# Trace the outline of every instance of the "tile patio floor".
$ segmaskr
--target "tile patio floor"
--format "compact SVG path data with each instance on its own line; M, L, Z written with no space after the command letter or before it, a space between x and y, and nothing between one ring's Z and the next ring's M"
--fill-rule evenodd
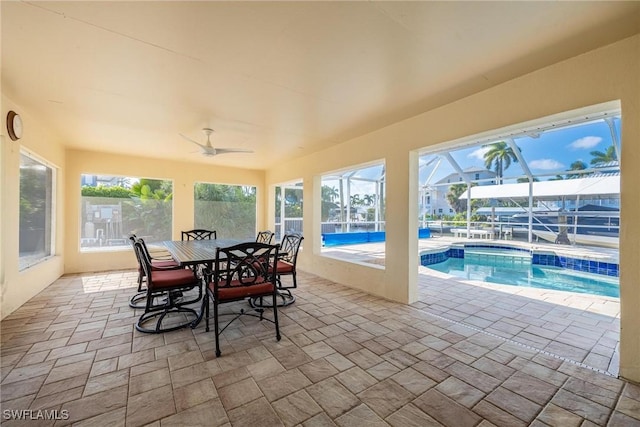
M514 291L424 274L420 275L420 301L409 306L386 301L305 273L300 273L296 304L280 310L282 341L276 342L272 324L245 317L223 333L222 357L215 359L213 337L203 326L157 335L143 335L132 328L138 314L128 307L128 298L134 292L136 273L126 271L64 276L1 322L1 397L3 413L2 425L155 426L298 426L525 426L640 426L640 386L628 383L605 372L616 346L617 306L567 294ZM69 420L26 422L4 420L6 409L51 409L68 411Z

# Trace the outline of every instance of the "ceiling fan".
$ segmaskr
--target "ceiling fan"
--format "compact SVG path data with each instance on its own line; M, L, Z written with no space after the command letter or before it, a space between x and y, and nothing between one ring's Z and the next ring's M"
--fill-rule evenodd
M178 134L188 141L193 143L201 147L203 155L208 157L215 156L220 154L235 153L253 153L252 150L241 149L223 148L216 148L212 146L210 139L211 134L214 132L212 128L203 128L202 130L205 134L207 138L206 144L202 144L182 134Z

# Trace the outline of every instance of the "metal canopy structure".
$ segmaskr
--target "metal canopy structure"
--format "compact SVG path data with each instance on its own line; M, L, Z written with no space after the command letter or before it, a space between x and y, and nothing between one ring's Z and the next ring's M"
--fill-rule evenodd
M533 182L531 195L535 198L542 198L546 200L561 200L566 197L586 197L590 199L596 199L602 197L609 197L620 194L620 178L619 174L594 177L590 177L553 181ZM511 184L477 186L472 188L470 197L468 189L459 198L461 199L501 199L516 200L529 198L529 183L513 183Z
M336 222L340 224L340 231L345 232L352 232L354 227L356 230L363 226L367 227L371 225L374 231L384 231L384 214L385 182L386 171L384 163L378 163L373 165L367 165L341 172L323 176L323 182L335 182L338 186L338 199L339 218ZM364 186L368 187L373 186L372 191L365 191L372 199L372 207L374 210L374 216L373 221L363 221L357 218L353 218L352 212L357 211L361 208L357 206L352 206L352 196L361 194Z

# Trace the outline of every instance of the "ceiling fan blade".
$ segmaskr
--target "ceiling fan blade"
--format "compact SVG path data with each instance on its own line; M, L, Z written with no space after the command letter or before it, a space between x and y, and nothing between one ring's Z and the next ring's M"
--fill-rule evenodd
M255 152L253 150L241 149L220 148L216 148L216 154L235 153L251 153Z
M199 146L204 149L207 149L207 146L200 143L194 140L193 140L186 136L180 133L179 134L180 136L186 140Z

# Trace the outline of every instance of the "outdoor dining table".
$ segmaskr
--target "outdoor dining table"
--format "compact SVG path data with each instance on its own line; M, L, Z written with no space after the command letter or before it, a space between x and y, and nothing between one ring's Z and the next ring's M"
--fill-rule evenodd
M235 245L243 242L242 240L230 239L207 239L203 240L195 240L163 241L158 243L164 246L171 255L174 260L182 267L188 267L192 268L203 265L212 270L217 254L217 249ZM191 324L192 329L198 325L204 316L205 310L205 305L208 301L206 288L203 294L201 308L197 318Z
M206 266L208 269L213 270L213 263L215 262L217 249L231 246L246 242L251 242L254 240L220 239L207 239L203 240L194 240L162 241L157 244L163 245L171 255L174 260L182 267L192 267L202 265ZM205 305L208 300L206 296L207 291L205 288L202 300L202 306L199 314L192 324L191 328L195 328L203 318L205 311Z
M243 240L229 239L206 239L204 240L194 240L164 241L159 243L164 245L173 258L179 265L184 267L191 266L204 265L211 269L212 265L216 258L216 252L218 248L229 247L244 242Z

